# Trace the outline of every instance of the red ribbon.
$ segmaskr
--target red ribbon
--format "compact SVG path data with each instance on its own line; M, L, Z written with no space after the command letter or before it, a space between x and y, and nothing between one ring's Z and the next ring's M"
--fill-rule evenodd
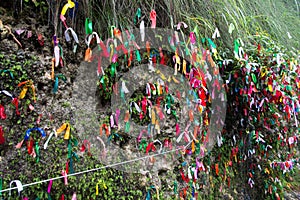
M100 136L102 136L102 131L104 127L106 134L106 136L109 136L110 132L109 131L109 127L105 124L103 124L100 128Z
M0 126L0 144L4 144L5 142L4 134L2 126Z
M33 149L34 141L31 137L27 142L27 146L28 154L32 155L31 154L33 153Z
M156 28L156 11L154 10L153 9L150 13L150 20L152 21L151 28Z
M7 116L6 115L4 106L0 104L0 119L5 120Z
M151 144L150 142L146 148L146 153L147 155L150 150L153 152L156 151L156 148L153 142L151 142Z
M88 140L84 140L82 145L80 151L83 152L86 150L86 146L88 146L88 156L91 156L90 147L90 142Z

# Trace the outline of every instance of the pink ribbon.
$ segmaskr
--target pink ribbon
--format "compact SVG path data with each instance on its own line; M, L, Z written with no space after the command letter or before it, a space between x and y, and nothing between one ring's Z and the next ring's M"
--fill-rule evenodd
M65 170L62 170L62 176L64 176L64 184L67 185L68 185L67 174Z
M180 132L180 128L178 123L176 123L176 136L178 136Z
M195 34L194 32L190 32L190 38L191 44L195 45L194 44L196 43L196 39Z
M49 181L47 192L50 194L51 189L53 181L54 180L50 180L50 183Z
M183 22L179 22L177 25L177 30L180 30L182 25L185 27L183 28L187 28L189 26L187 24Z
M72 197L72 200L77 200L77 197L75 192Z
M141 140L143 133L147 133L147 130L142 130L137 138L137 140L138 144Z

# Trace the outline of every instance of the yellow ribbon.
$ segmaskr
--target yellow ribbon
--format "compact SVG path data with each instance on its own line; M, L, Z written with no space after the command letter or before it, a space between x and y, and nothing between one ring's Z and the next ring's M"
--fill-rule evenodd
M64 139L68 140L70 137L70 124L68 123L64 123L58 130L57 128L56 135L57 136L59 135L57 134L63 133L61 132L65 131Z
M191 145L192 151L193 154L195 151L195 144L193 140Z
M159 187L157 186L155 186L156 190L157 199L160 200L159 195Z
M68 8L73 8L75 5L75 3L70 0L68 0L68 3L64 5L63 10L62 8L61 15L63 15L64 16Z
M112 58L114 53L114 44L110 44L110 62L112 62Z
M19 99L23 99L25 96L28 90L28 88L31 88L32 90L34 103L36 100L35 88L32 81L30 80L27 81L25 81L18 84L18 88L19 87L23 85L24 85L24 86L19 96Z
M154 126L156 120L155 117L155 113L154 109L151 109L151 122Z
M96 186L96 196L99 195L98 187L99 183L97 183Z
M183 59L183 74L186 75L186 61L187 60Z
M55 62L55 58L52 58L52 66L51 79L54 80L54 68Z

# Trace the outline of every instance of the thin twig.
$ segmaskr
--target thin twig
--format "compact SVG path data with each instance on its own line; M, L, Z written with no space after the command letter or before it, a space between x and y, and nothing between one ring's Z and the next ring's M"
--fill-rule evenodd
M20 43L12 32L10 27L6 25L3 27L6 28L8 30L9 34L10 35L11 35L17 44L22 48L22 44Z

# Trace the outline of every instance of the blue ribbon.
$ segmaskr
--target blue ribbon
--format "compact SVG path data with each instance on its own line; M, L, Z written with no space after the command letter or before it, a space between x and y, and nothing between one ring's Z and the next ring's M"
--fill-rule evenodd
M34 131L39 131L41 133L42 137L46 137L46 134L44 130L40 128L36 127L33 128L29 129L28 129L25 134L24 140L27 141L29 139L30 135L31 132Z

